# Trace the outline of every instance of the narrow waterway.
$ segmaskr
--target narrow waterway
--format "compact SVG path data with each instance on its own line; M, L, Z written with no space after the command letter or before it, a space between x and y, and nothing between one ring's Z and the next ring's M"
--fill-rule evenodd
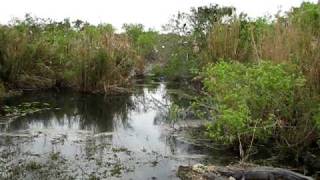
M137 86L132 94L123 96L86 95L71 92L35 92L5 100L7 105L16 105L23 102L38 102L50 104L50 109L22 117L12 121L2 122L0 126L0 167L0 177L10 179L99 179L176 179L176 170L179 165L187 165L201 162L207 160L208 154L194 146L179 141L176 136L171 136L167 119L168 108L178 93L170 94L178 89L170 89L166 87L166 83L154 83L156 84L141 85Z

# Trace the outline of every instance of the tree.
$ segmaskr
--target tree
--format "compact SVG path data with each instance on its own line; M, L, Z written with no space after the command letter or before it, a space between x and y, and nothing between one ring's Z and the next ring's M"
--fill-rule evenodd
M235 13L235 7L223 7L216 5L211 4L208 6L204 6L196 8L191 8L190 13L183 13L179 12L177 15L172 18L168 24L163 27L164 30L169 31L182 35L192 35L201 47L205 46L206 39L208 34L214 26L214 24L218 22L222 22L225 18L230 17Z
M124 29L126 33L132 41L135 46L139 37L144 31L144 26L141 24L124 24L122 28Z

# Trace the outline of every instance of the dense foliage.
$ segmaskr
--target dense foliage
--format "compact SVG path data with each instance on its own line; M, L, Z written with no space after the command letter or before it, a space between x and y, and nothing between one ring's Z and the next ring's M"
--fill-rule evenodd
M309 3L303 3L301 7L293 9L283 16L277 15L272 19L265 17L252 20L242 14L238 16L233 16L229 19L223 22L219 22L215 24L209 35L208 42L208 56L209 60L217 60L220 58L236 60L242 62L255 62L260 59L269 60L278 63L295 63L299 66L312 86L319 89L320 81L320 69L320 54L318 50L320 47L319 22L320 24L320 5Z
M137 75L144 75L146 71L145 68L155 61L158 60L158 55L156 47L158 45L159 33L150 29L147 31L145 30L143 25L141 24L124 24L123 27L131 42L132 47L134 48L138 55L137 65L136 72Z
M130 79L138 72L143 71L144 67L144 59L150 57L157 33L152 31L146 32L138 28L139 37L127 26L125 34L116 34L114 28L109 24L102 24L94 26L79 20L71 22L67 19L61 22L55 22L50 20L34 18L27 14L25 19L21 21L17 20L8 25L4 25L0 26L0 79L15 88L30 89L40 89L54 87L70 87L81 91L90 92L103 92L108 93L113 91L114 87L127 87L130 83Z
M190 13L178 13L165 28L170 32L176 34L178 38L167 59L162 74L171 79L183 79L188 77L194 81L199 81L203 84L202 97L194 103L195 113L200 117L212 121L207 127L207 136L217 142L239 147L241 157L245 159L250 155L253 147L257 143L271 143L279 152L283 151L288 156L294 155L295 160L307 151L317 154L318 148L317 142L320 136L319 132L320 80L320 43L319 39L320 5L312 3L302 3L300 7L296 7L285 13L280 13L274 16L252 19L243 13L238 14L233 7L222 7L213 5L190 9Z
M232 63L221 62L206 67L202 75L205 77L204 82L204 87L207 94L204 100L199 101L199 105L204 106L209 106L207 113L214 121L213 123L208 125L208 136L220 142L230 144L241 144L242 148L248 148L253 141L268 142L271 138L279 142L287 143L296 147L302 148L317 140L311 135L317 134L316 124L320 122L320 119L316 119L315 113L319 113L316 108L308 108L314 104L305 85L305 78L299 71L296 66L285 64L273 64L269 62L262 62L251 65L245 65L238 63ZM213 106L207 102L213 102ZM292 132L300 132L293 135Z
M180 13L172 19L165 29L180 36L179 40L175 41L175 48L172 49L172 55L167 58L168 64L181 64L187 59L186 51L189 53L187 58L193 62L184 67L180 72L188 72L195 69L200 70L209 63L217 62L219 59L232 60L246 63L257 62L260 60L265 60L277 63L292 63L298 65L308 81L307 83L314 88L319 89L320 81L320 69L320 55L318 49L320 49L319 23L320 11L320 6L312 3L303 3L300 7L294 8L283 15L278 14L273 17L264 17L252 19L243 13L237 14L233 7L224 7L213 5L196 8L191 9L190 13ZM175 75L168 65L167 76Z
M300 154L306 150L316 154L319 150L320 122L320 5L312 3L302 3L300 7L294 8L284 14L279 13L273 17L263 17L252 19L243 13L237 14L234 7L221 7L217 5L211 5L191 9L190 13L179 13L165 27L167 34L161 34L152 30L145 30L142 24L127 24L123 26L124 33L115 33L115 29L109 24L94 26L79 20L71 22L67 19L62 22L33 18L28 15L21 21L17 20L8 25L0 25L0 97L4 95L5 89L19 88L26 89L38 89L56 87L67 87L86 92L100 92L109 93L117 89L130 85L132 77L145 74L152 68L151 73L156 76L164 76L170 80L189 80L202 85L204 89L198 88L202 96L194 102L195 114L210 121L206 129L206 134L211 140L234 146L239 145L241 157L246 159L255 143L271 144L289 154ZM169 116L173 122L180 118L181 108L174 103L169 111Z

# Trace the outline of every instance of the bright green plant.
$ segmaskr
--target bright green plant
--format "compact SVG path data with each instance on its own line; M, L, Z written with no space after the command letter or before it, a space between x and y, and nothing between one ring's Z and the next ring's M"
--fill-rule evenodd
M124 29L126 33L134 44L136 44L140 35L142 35L144 31L144 26L141 24L124 24L122 28Z
M207 115L214 119L212 123L208 125L208 136L217 141L228 144L239 143L243 149L250 148L254 140L260 141L265 141L272 137L281 139L287 131L287 127L293 128L302 125L306 128L305 119L298 115L298 104L304 103L304 100L300 98L300 93L303 89L305 85L305 79L295 66L284 64L273 64L269 62L263 62L252 65L245 65L237 63L228 63L223 61L205 68L202 74L206 95L203 100L197 103L204 107L210 98L216 104L214 108L209 108Z
M155 46L158 40L158 33L153 31L149 31L145 32L138 37L137 42L138 50L140 55L144 57L144 59L149 60L154 60L156 59L155 50Z

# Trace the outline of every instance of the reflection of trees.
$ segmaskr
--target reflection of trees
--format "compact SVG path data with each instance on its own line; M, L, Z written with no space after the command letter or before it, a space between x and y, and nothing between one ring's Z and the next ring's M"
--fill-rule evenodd
M8 100L5 103L9 105L16 105L25 102L34 102L36 101L50 104L54 107L61 108L58 110L52 110L36 113L24 118L21 118L11 123L9 129L15 130L22 129L27 129L29 125L33 123L45 128L55 126L86 130L90 130L96 132L112 131L114 127L129 127L128 118L130 112L140 113L144 113L152 110L156 112L156 116L154 119L154 124L160 124L169 118L167 116L169 107L173 103L181 107L190 102L190 100L183 97L183 91L171 88L177 88L177 84L166 84L162 83L158 84L154 83L141 86L137 86L131 95L121 96L86 95L72 92L42 92L30 93L19 97L15 97Z
M96 124L99 132L111 131L113 126L114 120L121 121L122 124L127 124L128 116L128 112L130 108L132 108L133 104L129 96L115 96L102 98L101 96L92 96L88 98L88 97L81 98L80 102L77 105L77 111L79 118L82 122L81 127L83 130L85 127L89 127L93 124Z
M195 118L191 110L191 106L192 100L196 97L192 95L193 91L189 87L182 83L176 83L168 82L166 85L166 91L165 95L166 97L164 101L160 101L156 99L153 99L154 106L157 108L157 113L154 119L154 124L158 125L164 122L169 123L173 123L178 120L183 120ZM169 114L172 109L173 105L178 108L176 112L173 111L173 113L176 113L179 118L175 119L172 119Z
M168 92L168 96L170 96L170 99L172 103L177 105L183 108L187 108L189 107L192 100L193 99L197 96L196 95L192 88L189 84L186 84L186 82L169 82L167 85Z
M66 126L70 127L75 126L79 126L76 128L83 130L91 130L97 132L112 131L114 120L120 120L122 124L127 124L128 112L130 109L134 108L130 96L119 96L105 97L101 95L82 95L77 93L63 92L59 93L51 92L47 92L43 93L33 93L25 95L19 98L19 97L14 98L7 102L9 104L18 104L22 102L45 102L50 104L54 107L58 107L60 109L40 112L17 120L12 123L10 129L26 129L29 124L34 124L39 123L42 127L59 126Z
M165 121L168 115L167 116L167 111L158 111L155 116L154 119L154 120L153 124L155 125L159 125Z
M136 89L135 92L132 97L136 109L134 110L137 112L142 112L140 113L146 112L152 110L159 111L163 110L161 109L167 107L162 107L163 105L167 106L168 104L168 98L167 100L165 85L163 84L149 84L146 86L144 86Z

